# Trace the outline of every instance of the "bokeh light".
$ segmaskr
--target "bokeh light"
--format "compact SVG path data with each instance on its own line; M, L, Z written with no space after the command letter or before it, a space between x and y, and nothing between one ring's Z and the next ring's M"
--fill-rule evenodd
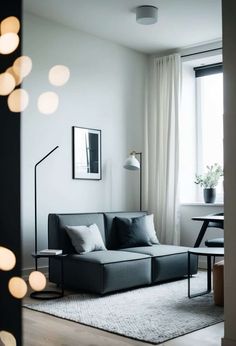
M0 270L7 271L8 271L12 270L15 266L16 262L16 258L14 253L10 250L8 248L2 247L0 245Z
M19 37L17 34L13 33L7 33L0 36L0 53L3 54L9 54L15 51L19 44Z
M54 113L57 109L59 104L59 99L58 95L54 92L45 92L41 94L38 99L38 108L41 113L46 114L50 114Z
M29 102L29 98L28 94L26 90L21 88L17 88L19 89L15 89L8 97L8 100L7 100L10 111L15 112L20 112L24 111L27 107Z
M8 284L8 288L12 296L18 299L21 299L26 295L27 291L27 286L25 282L22 278L18 277L13 277L9 280Z
M18 33L20 29L20 23L18 19L14 16L12 16L5 18L1 23L0 27L1 31L1 35L8 33Z
M7 346L15 346L17 345L15 337L10 333L6 331L2 330L1 332L0 330L0 345Z
M20 56L22 57L17 58L14 63L13 66L13 70L16 75L23 79L24 78L31 72L32 68L32 61L30 57L28 56Z
M15 73L12 66L10 67L5 71L9 73L14 77L15 81L15 85L17 86L22 83L23 79L24 78L22 78L16 74Z
M69 79L70 75L70 71L68 67L64 65L56 65L52 67L49 72L49 80L52 85L57 86L61 86L65 84L66 84Z
M44 274L38 271L33 271L29 276L29 283L31 287L34 291L43 291L46 286L46 278Z
M15 87L16 84L15 81L14 77L9 73L7 72L0 74L0 95L3 96L7 95L11 93Z

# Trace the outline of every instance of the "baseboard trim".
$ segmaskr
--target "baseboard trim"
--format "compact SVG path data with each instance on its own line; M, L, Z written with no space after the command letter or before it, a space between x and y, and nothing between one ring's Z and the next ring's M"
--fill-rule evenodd
M29 274L33 271L35 271L35 268L33 267L31 268L24 268L22 271L22 277L26 280L28 280ZM38 271L39 271L45 274L46 278L48 275L48 266L38 266Z
M236 341L235 340L231 340L226 338L222 338L222 342L221 345L224 346L236 346Z

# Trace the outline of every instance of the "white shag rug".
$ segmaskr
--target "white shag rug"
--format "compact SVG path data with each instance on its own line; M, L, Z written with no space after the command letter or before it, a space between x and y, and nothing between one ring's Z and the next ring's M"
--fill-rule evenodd
M175 282L135 289L119 293L102 296L91 294L77 294L69 295L59 299L30 304L23 304L27 308L52 315L125 336L151 343L158 344L168 340L223 321L223 308L214 305L212 293L191 299L187 298L187 279L183 279ZM191 292L198 292L206 288L206 273L201 272L191 279Z

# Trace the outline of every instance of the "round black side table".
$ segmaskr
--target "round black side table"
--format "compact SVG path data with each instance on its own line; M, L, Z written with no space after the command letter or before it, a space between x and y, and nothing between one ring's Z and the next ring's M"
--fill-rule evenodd
M211 286L212 288L211 281L211 258L214 257L220 256L224 256L224 248L216 247L218 248L208 247L197 247L193 248L190 248L188 252L188 297L191 298L197 297L211 292ZM200 256L206 256L207 258L207 288L205 291L194 294L191 294L190 283L191 275L190 271L191 267L191 264L190 259L191 255Z
M60 279L61 279L60 285L61 289L60 291L54 290L53 290L33 291L30 295L30 297L34 299L47 300L52 299L56 299L60 298L64 296L64 258L68 255L66 254L43 254L39 252L35 253L36 252L32 253L32 257L36 259L36 260L40 258L49 258L47 259L53 258L59 260L61 265L60 266L61 275Z

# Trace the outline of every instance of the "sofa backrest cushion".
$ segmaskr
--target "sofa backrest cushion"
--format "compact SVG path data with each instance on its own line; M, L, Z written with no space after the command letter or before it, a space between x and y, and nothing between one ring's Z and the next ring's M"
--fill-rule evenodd
M119 241L117 235L117 231L115 226L114 219L116 217L127 218L131 218L140 217L148 214L144 211L139 211L141 212L112 212L104 213L105 228L106 236L106 245L107 249L118 249L119 247Z
M81 214L49 214L48 219L48 244L49 248L58 249L62 249L64 253L75 253L75 250L68 235L66 231L65 226L89 226L92 224L96 224L101 234L103 240L106 245L105 234L104 221L104 217L102 213L85 213Z

